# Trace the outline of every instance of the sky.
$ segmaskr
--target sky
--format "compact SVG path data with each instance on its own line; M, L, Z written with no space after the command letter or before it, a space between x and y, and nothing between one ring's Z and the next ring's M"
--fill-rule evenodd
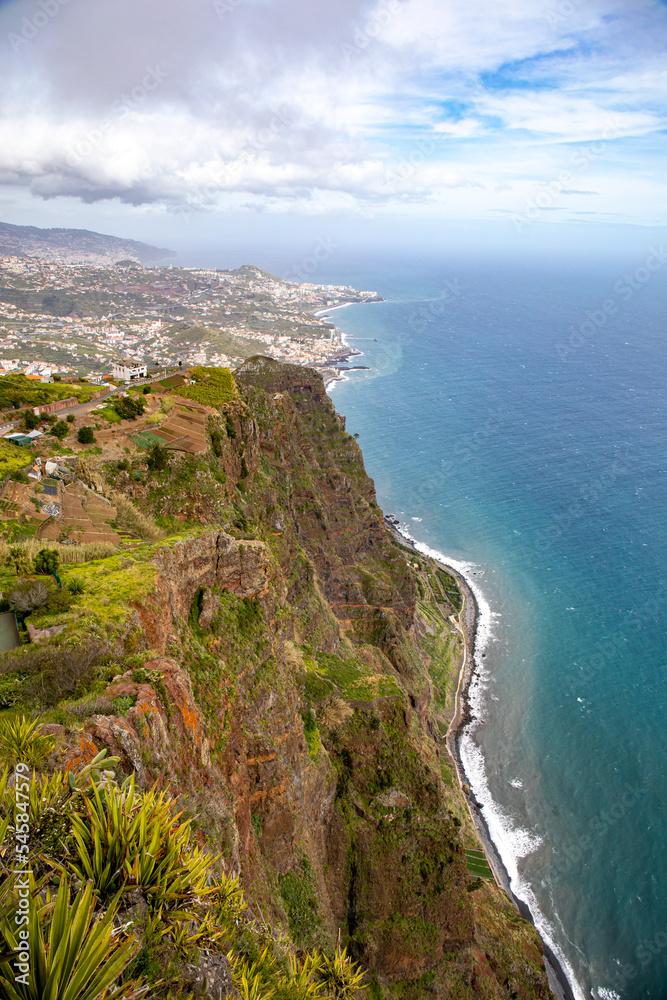
M658 0L207 0L0 0L0 220L22 224L99 228L122 235L151 234L168 241L170 233L212 234L218 228L278 236L281 221L309 220L313 233L322 219L372 220L380 232L389 219L401 228L496 221L518 236L546 223L667 226L666 124L667 120L667 4Z

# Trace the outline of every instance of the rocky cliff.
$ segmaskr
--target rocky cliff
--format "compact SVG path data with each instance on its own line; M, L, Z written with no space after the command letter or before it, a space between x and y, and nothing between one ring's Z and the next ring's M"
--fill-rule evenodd
M173 459L164 470L139 475L113 464L94 473L179 530L160 543L130 545L127 552L76 570L85 575L86 589L50 654L57 659L86 627L102 651L96 680L69 695L53 715L61 763L75 770L105 746L144 789L157 782L194 815L201 842L222 853L225 869L241 876L247 896L273 932L287 934L293 949L331 949L339 938L365 970L370 997L533 998L549 996L538 936L491 880L470 873L465 850L479 848L443 741L462 655L462 635L453 618L460 596L453 581L430 561L401 547L386 527L358 446L326 395L320 376L308 370L254 357L235 374L241 398L210 420L211 451L205 460ZM83 719L83 732L71 725L72 712Z

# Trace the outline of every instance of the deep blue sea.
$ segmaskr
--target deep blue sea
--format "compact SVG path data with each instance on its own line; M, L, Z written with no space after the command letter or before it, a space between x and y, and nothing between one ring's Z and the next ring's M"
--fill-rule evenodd
M315 280L341 280L382 293L385 303L342 308L330 314L370 371L353 372L330 390L332 399L359 440L382 507L397 516L417 541L465 567L485 609L477 652L484 669L473 695L478 722L466 735L464 761L517 894L527 902L542 933L562 960L578 997L631 1000L667 997L667 642L667 434L667 264L649 261L650 235L642 252L565 260L524 254L375 261L334 261Z

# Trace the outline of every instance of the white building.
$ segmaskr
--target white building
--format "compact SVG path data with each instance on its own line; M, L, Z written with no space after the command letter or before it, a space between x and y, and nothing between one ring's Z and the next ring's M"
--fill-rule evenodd
M147 377L147 366L144 364L140 364L129 361L114 362L112 366L112 377L117 380L129 381L139 377Z

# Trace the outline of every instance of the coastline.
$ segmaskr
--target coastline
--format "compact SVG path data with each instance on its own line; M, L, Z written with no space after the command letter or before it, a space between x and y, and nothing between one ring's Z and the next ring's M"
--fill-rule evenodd
M447 750L454 764L459 786L465 799L470 817L483 848L487 861L497 883L511 900L521 916L535 926L535 921L527 904L513 893L509 876L498 850L492 839L481 808L476 799L462 760L460 742L466 726L475 721L470 705L470 687L479 667L475 655L480 615L479 605L471 585L462 573L447 563L429 556L447 572L455 578L464 596L464 606L459 618L464 637L464 659L460 670L455 698L454 714L450 722L445 739ZM560 1000L577 1000L572 987L556 954L540 934L544 951L544 962L550 987L554 995ZM398 542L404 547L416 552L420 551L413 540L391 521L385 517L385 522Z

